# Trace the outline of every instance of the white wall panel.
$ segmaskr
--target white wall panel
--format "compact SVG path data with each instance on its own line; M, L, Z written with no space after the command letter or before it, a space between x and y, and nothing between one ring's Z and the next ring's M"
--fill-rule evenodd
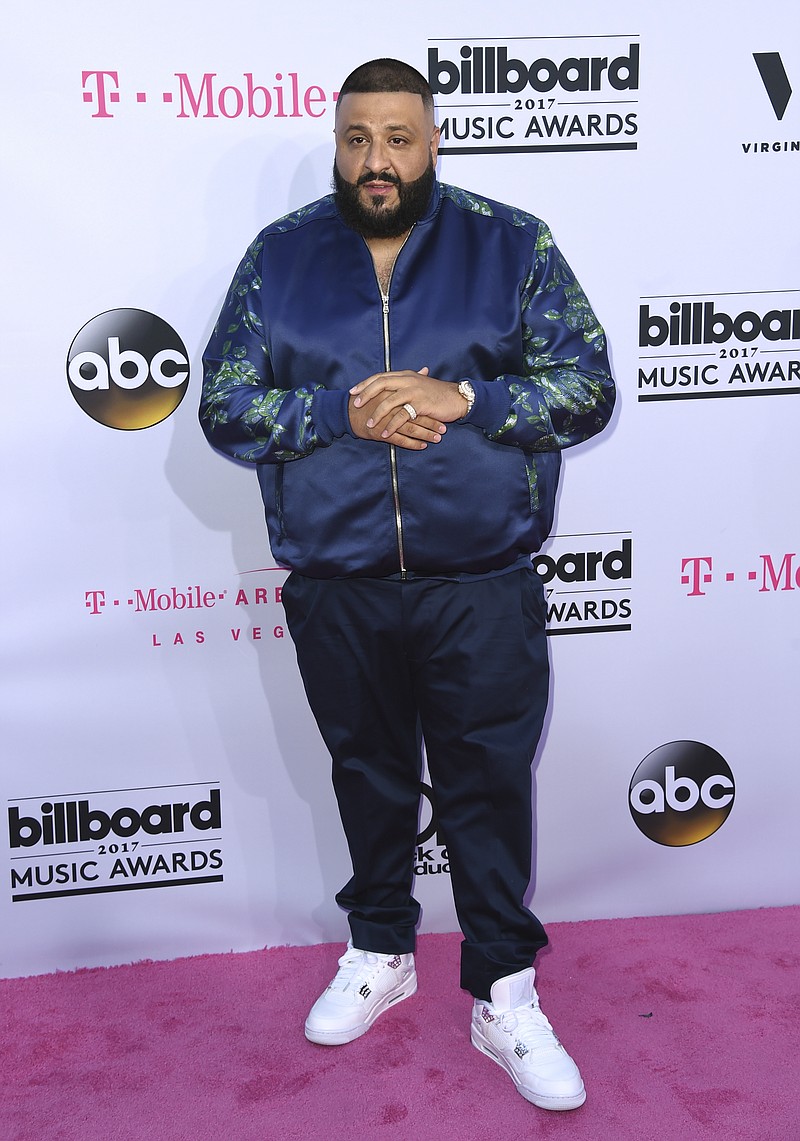
M519 94L555 105L530 111L540 119L635 114L635 149L443 155L441 178L528 209L547 220L607 328L619 387L619 410L606 434L568 456L549 557L632 546L632 573L585 583L551 580L553 701L538 764L536 909L545 921L797 903L797 706L795 694L800 654L797 441L800 424L800 336L665 346L639 345L639 305L668 319L671 304L712 303L718 313L800 311L797 210L800 93L776 116L752 53L777 52L793 87L800 87L799 18L786 3L672 5L667 13L620 0L568 6L451 3L406 6L402 28L388 36L370 4L305 4L301 15L254 2L108 4L33 0L7 17L10 52L4 74L6 265L2 305L6 431L2 457L3 513L3 874L0 972L11 976L86 965L344 938L345 922L332 897L349 873L323 749L304 700L278 594L284 577L270 558L255 475L210 451L196 422L201 352L244 246L265 223L327 191L332 157L332 95L348 70L370 56L397 55L425 70L429 46L458 62L461 47L501 47L522 60L619 56L640 45L639 80L627 89ZM113 429L84 414L66 384L66 357L77 331L99 314L114 309L144 309L170 324L188 350L189 393L170 417L138 432ZM640 762L660 744L697 741L720 752L735 777L735 804L720 830L687 847L655 843L636 827L628 807L628 785ZM97 813L203 801L219 789L221 819L162 808L129 836L69 837L68 801ZM447 873L418 876L424 931L455 929ZM639 387L641 372L715 364L717 385ZM271 92L271 114L247 116L247 75ZM741 380L734 369L777 362L787 378ZM438 99L442 118L476 97L460 93ZM434 835L417 858L432 868L444 861ZM462 108L457 113L498 117L506 108ZM12 829L21 816L44 830L37 844L31 828ZM106 71L103 108L91 72ZM181 116L190 88L201 113ZM525 144L522 112L515 117L515 144Z

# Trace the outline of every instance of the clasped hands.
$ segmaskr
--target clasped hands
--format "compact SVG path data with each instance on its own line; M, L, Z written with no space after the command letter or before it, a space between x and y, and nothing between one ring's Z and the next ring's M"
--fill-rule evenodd
M467 414L467 400L459 393L457 384L430 377L426 366L417 372L409 370L384 372L372 376L352 387L348 409L351 426L356 435L361 438L395 445L410 450L423 450L430 443L439 443L449 424Z

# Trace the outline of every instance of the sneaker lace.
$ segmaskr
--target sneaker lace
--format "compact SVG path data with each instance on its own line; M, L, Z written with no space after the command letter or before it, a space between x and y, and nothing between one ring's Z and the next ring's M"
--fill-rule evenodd
M551 1050L559 1041L548 1019L537 1005L532 1005L503 1012L497 1016L501 1029L523 1044L529 1051L540 1051Z
M336 991L347 991L353 987L357 990L366 982L370 981L385 965L389 957L352 948L347 950L338 962L339 968L336 975L332 981L329 989Z

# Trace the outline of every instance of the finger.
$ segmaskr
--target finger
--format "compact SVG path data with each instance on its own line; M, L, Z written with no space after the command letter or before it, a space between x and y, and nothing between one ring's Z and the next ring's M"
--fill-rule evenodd
M419 413L415 421L410 419L404 404L398 408L395 401L387 400L377 406L366 424L372 429L381 427L381 421L393 413L398 417L397 423L398 427L404 423L413 424L430 432L441 435L447 431L447 425L435 418ZM391 427L390 423L383 424L383 430ZM408 402L414 406L413 399Z
M359 390L356 387L349 392L354 398L354 403L356 407L360 407L374 400L387 391L395 391L394 387L391 386L385 376L381 376L364 383L364 387Z
M360 406L385 391L398 391L417 381L420 375L428 375L427 367L420 372L409 370L392 371L374 375L355 385L349 390L349 394L356 397L355 402L356 406Z
M424 440L429 443L439 443L444 433L439 430L438 426L428 427L420 424L419 420L413 421L408 419L393 428L393 420L391 420L381 432L381 439L387 439L391 436L398 435L412 439Z
M432 432L442 435L447 431L447 425L438 421L434 418L425 415L419 414L415 423L419 427L424 428Z
M406 392L390 391L376 405L367 422L370 428L380 425L382 420L392 417L399 417L396 427L410 418L405 406L407 402L414 408L415 400Z
M388 420L388 421L381 431L381 436L385 439L396 434L400 429L412 424L412 422L407 412L404 408L399 408ZM415 433L411 432L404 432L404 435L415 439ZM378 423L380 423L380 418L378 418Z
M418 416L416 420L407 419L395 430L400 434L412 438L423 439L429 442L440 442L442 434L441 427L435 420L428 417ZM380 426L384 429L389 429L389 423Z
M356 394L364 390L367 386L386 375L386 373L377 373L379 374L374 374L352 386L349 390L350 394Z
M442 437L440 433L435 430L430 429L419 426L418 422L407 421L404 425L397 429L397 434L410 438L424 440L429 443L436 443L440 442Z
M408 450L425 450L428 446L428 442L412 437L404 435L398 432L387 438L384 442Z
M357 407L367 403L380 393L386 390L387 386L386 382L387 374L381 373L372 376L360 382L349 389L349 394L355 398L354 403Z

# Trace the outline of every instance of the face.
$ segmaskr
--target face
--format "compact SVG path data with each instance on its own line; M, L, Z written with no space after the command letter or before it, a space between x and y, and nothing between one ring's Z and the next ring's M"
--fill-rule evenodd
M344 220L366 237L395 237L404 233L425 211L432 191L439 136L431 111L426 111L420 96L409 92L392 93L350 93L339 99L336 115L336 151L334 178L338 204Z

